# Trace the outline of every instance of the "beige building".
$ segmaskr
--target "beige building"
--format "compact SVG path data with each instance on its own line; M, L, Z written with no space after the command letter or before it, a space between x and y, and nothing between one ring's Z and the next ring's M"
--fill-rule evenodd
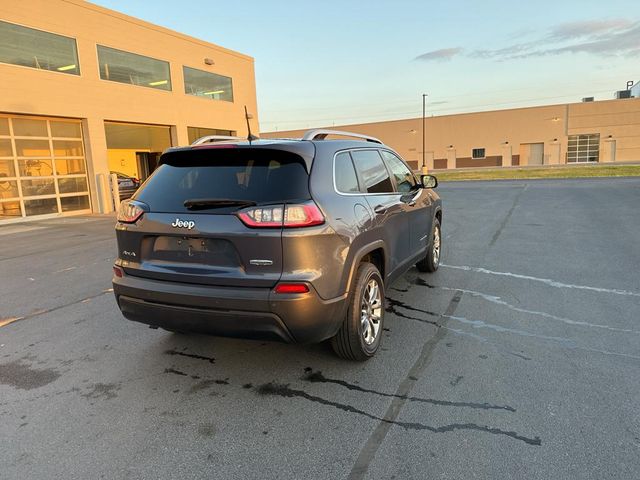
M511 166L571 164L575 163L640 162L640 98L626 99L545 106L432 117L426 119L425 163L428 169L442 169ZM422 166L422 117L404 120L326 127L371 135L379 138L394 149L415 168ZM263 137L300 137L304 130L261 133Z
M144 179L155 167L159 154L168 146L188 144L200 136L210 134L247 134L244 105L253 116L252 128L258 131L254 62L251 57L79 0L1 0L0 5L0 224L26 218L93 212L110 212L115 207L108 184L110 171Z

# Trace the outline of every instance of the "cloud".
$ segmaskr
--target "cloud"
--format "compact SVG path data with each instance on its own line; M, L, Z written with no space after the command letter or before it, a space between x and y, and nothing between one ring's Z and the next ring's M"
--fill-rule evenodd
M455 56L461 53L463 49L459 47L454 47L452 48L448 48L430 51L416 57L414 60L427 61L449 61Z
M568 40L585 37L590 37L601 33L605 34L628 29L633 26L633 22L626 19L611 19L607 20L597 20L583 21L563 23L552 28L548 38L551 40Z
M637 56L640 50L640 21L633 21L625 19L610 19L608 20L595 20L565 23L554 26L549 29L539 38L525 43L517 43L500 49L486 50L474 50L467 55L472 58L493 59L501 61L555 55L583 53L599 56Z

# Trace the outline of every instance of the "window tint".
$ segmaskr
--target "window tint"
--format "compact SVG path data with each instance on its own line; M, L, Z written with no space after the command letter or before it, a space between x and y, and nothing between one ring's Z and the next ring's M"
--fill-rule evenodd
M357 178L351 157L346 151L337 155L335 159L335 177L336 187L339 192L346 193L359 193L360 191Z
M100 78L105 80L148 87L165 90L171 90L170 68L168 62L99 45L97 46L100 74Z
M310 196L308 188L308 175L302 159L296 155L284 151L249 149L203 149L165 154L161 160L162 164L151 176L134 198L148 204L153 212L189 212L184 205L185 200L196 199L217 199L250 200L262 204L308 200ZM202 213L226 213L237 210L237 206L231 209L221 208L200 211Z
M232 78L209 72L183 66L185 93L191 95L203 97L215 100L220 100L233 102L233 93Z
M363 183L367 193L384 193L393 192L393 187L389 175L377 150L358 150L350 152L357 170Z
M78 62L76 41L71 38L9 23L0 20L0 62L45 70L55 71L70 74L79 75L80 71Z
M394 177L396 185L397 191L402 192L409 192L415 189L416 185L416 181L414 176L404 163L395 155L387 151L381 151L382 155L386 164Z

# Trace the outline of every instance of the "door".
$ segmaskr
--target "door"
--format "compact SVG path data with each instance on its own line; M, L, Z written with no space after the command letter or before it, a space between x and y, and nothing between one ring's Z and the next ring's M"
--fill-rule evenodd
M520 153L521 165L544 165L544 143L530 143L528 144L521 144Z
M401 201L401 194L395 192L391 178L379 152L375 149L351 150L352 158L357 172L360 184L364 190L365 197L373 213L373 237L382 238L387 247L388 263L387 276L391 275L410 254L410 234L408 217L405 213L409 207L407 203Z
M418 183L414 175L404 162L392 152L382 150L381 152L385 163L391 173L391 177L397 191L403 195L399 199L406 205L405 212L409 220L410 249L409 256L412 257L423 251L427 246L431 229L432 218L431 211L432 201L428 192L418 187Z

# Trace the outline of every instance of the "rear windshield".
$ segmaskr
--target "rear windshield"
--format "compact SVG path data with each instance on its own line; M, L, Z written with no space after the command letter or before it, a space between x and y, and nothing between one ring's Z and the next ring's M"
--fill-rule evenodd
M160 166L137 193L134 198L147 204L154 212L190 212L184 205L185 200L204 199L224 199L255 202L261 204L284 202L302 201L310 199L308 184L308 175L302 158L289 152L267 149L231 148L227 149L199 149L170 153L162 157ZM238 208L200 209L198 213L224 213Z

